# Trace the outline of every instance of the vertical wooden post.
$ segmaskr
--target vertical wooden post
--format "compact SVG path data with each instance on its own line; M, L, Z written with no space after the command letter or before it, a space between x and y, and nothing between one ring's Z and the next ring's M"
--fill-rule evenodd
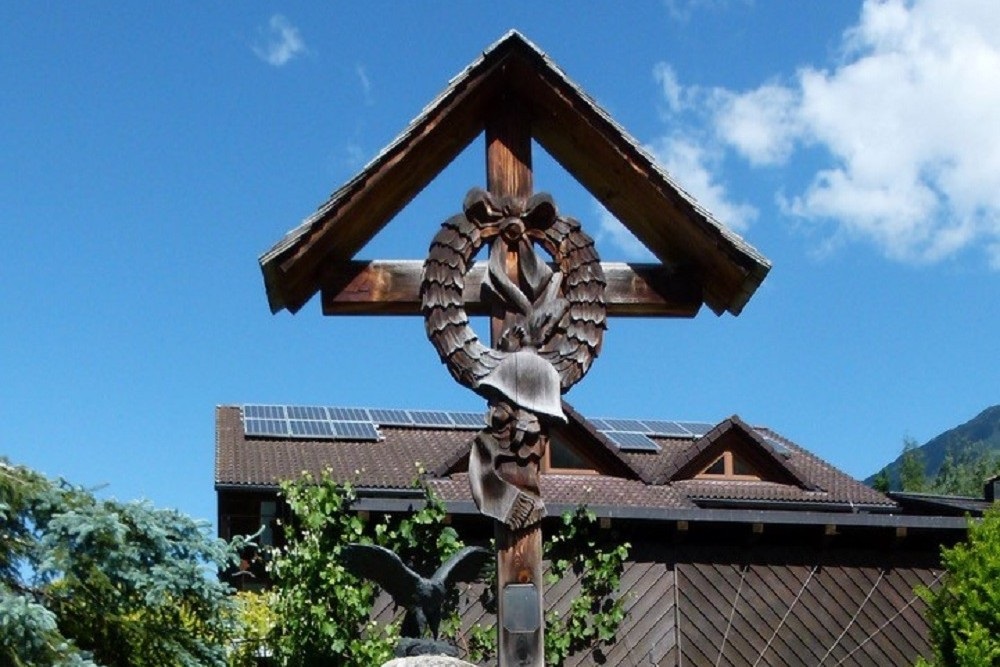
M495 535L497 548L498 660L499 667L544 667L544 620L542 566L542 535L540 523L516 532L500 522L495 522ZM488 190L495 196L531 197L533 185L530 118L514 97L504 98L486 125L486 162ZM537 488L539 467L534 461L521 466L514 461L502 465L501 473L506 480L516 485ZM491 318L491 343L495 346L504 329L507 312L495 308ZM509 276L517 284L518 258L516 252L507 251L506 264ZM537 630L529 631L517 626L526 617L537 619ZM516 604L518 621L504 624ZM537 609L525 609L525 605L537 605ZM505 615L505 602L511 607Z

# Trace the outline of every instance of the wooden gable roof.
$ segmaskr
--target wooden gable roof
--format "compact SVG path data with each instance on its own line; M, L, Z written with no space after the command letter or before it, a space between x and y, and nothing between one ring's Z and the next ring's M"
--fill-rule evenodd
M786 462L764 439L756 430L735 415L720 423L698 440L685 454L674 461L671 469L664 472L663 477L656 483L665 483L691 479L724 450L730 450L750 461L764 476L764 480L793 485L810 490L817 488L805 479L800 472Z
M483 131L488 118L501 99L515 102L530 114L532 137L665 264L696 280L703 300L716 312L738 314L769 271L771 265L760 253L723 225L678 186L653 158L539 49L514 30L499 40L449 83L442 93L357 175L332 194L320 208L259 258L272 313L284 309L296 313L322 286L331 271L343 266L446 166Z

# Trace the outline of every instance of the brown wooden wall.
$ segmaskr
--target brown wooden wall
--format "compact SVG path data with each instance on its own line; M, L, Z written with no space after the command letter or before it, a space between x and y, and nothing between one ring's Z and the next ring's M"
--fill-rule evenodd
M596 652L571 656L567 666L604 665L712 666L743 667L759 666L912 665L918 655L929 655L923 603L913 591L917 585L933 586L941 575L933 552L878 550L771 547L741 547L649 544L636 546L622 578L621 593L626 599L627 616L614 645ZM546 589L546 607L565 612L578 589L578 581L569 577ZM478 603L479 588L472 587L463 598L463 629L475 623L492 624L494 619ZM392 603L384 594L376 605L376 614L385 620L392 614Z

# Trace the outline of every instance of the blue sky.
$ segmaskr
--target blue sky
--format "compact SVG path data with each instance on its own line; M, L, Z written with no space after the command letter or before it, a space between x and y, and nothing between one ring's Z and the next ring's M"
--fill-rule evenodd
M774 428L855 476L865 477L898 454L904 436L925 440L1000 401L996 336L1000 314L1000 17L991 2L826 2L676 1L628 3L323 3L15 4L4 8L5 39L0 40L0 257L0 455L126 499L143 497L209 519L215 514L212 478L214 405L252 402L478 410L479 399L453 382L427 341L419 318L323 318L314 302L295 315L269 313L256 259L387 144L461 69L510 28L520 29L664 163L677 182L774 262L774 269L739 318L702 312L695 320L613 320L595 368L567 397L585 415L714 420L733 415ZM458 210L467 187L484 184L482 145L477 141L362 252L364 257L421 259L440 222ZM536 155L536 188L551 192L563 211L582 220L606 259L640 259L613 220L545 155Z

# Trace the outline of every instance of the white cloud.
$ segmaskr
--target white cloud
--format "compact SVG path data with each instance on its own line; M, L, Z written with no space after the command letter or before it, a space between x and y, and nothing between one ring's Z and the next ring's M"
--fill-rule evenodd
M732 201L727 193L725 186L712 175L719 172L721 153L699 141L692 132L685 132L681 129L671 135L658 138L645 147L656 161L667 171L673 181L716 219L734 231L744 231L757 216L759 212L751 205ZM596 240L612 244L630 260L644 261L652 260L653 256L637 238L616 218L599 204L594 203L599 214L600 228ZM673 102L668 101L672 109L681 109L685 104L681 100L698 92L693 89L685 89L678 84L669 66L662 66L657 69L657 76L663 82L665 94L669 95L671 90L676 94Z
M363 167L366 163L366 154L360 144L352 140L347 145L345 149L345 156L344 161L346 165L351 171L355 171Z
M678 80L675 70L668 63L659 63L654 68L654 77L661 86L663 94L669 106L669 110L674 113L682 112L684 105L684 90Z
M365 67L361 64L357 64L355 68L355 72L359 80L364 97L365 103L369 105L373 104L372 91L372 84Z
M715 91L716 130L723 140L737 148L752 164L761 165L781 163L787 160L801 132L800 124L793 111L798 105L796 92L779 85L766 85L740 96L726 91Z
M720 95L732 95L722 91L708 90L695 86L686 86L681 83L674 68L666 63L659 63L654 67L653 77L660 86L666 105L664 122L671 128L668 133L652 141L646 148L667 171L676 184L680 187L715 218L734 231L745 231L758 215L756 208L748 204L734 201L717 175L722 172L724 152L715 136L705 134L703 127L705 109L718 107Z
M642 242L637 239L620 221L599 203L595 199L594 206L598 216L599 226L596 240L599 247L609 244L614 246L624 254L624 259L628 261L644 261L651 262L658 261Z
M701 10L718 10L723 9L733 4L751 5L754 0L664 0L664 5L670 15L675 21L684 22L689 21L695 12Z
M270 19L267 28L260 31L262 33L263 45L258 44L253 47L254 53L262 60L275 67L281 67L300 54L305 52L305 44L297 28L293 25L283 16L275 13Z
M728 227L736 231L744 231L757 216L757 209L747 204L740 204L730 201L725 189L712 175L717 169L710 168L714 163L713 157L700 145L690 138L682 136L660 138L649 148L658 161L663 165L675 181L702 206Z
M936 262L979 244L993 267L1000 265L1000 109L1000 15L993 0L866 1L857 24L843 35L841 61L832 69L802 68L787 85L769 83L743 94L715 90L714 121L718 138L753 164L791 164L801 148L820 148L826 156L803 191L785 200L786 211L807 220L833 223L836 237L873 242L889 257L905 261Z

